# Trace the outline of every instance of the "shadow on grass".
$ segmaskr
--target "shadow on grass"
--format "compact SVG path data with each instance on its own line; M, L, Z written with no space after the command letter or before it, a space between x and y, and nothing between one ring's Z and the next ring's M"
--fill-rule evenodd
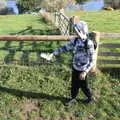
M53 100L62 101L60 102L64 103L69 99L61 96L54 96L43 93L38 93L34 92L24 91L21 90L8 88L4 87L0 87L0 92L4 92L15 96L17 97L21 97L19 98L24 97L31 99L29 98L32 98L36 99L34 98L39 99Z
M114 67L110 68L111 67L103 67L105 68L100 68L101 71L107 74L108 74L113 78L119 79L120 77L120 68L118 67L119 68Z
M35 41L32 42L18 41L17 45L14 45L13 47L14 42L10 41L9 41L5 42L5 43L3 47L0 47L0 52L1 50L3 51L7 51L8 53L4 58L4 63L8 64L16 62L15 63L25 64L23 65L28 65L30 60L29 59L29 55L34 52L35 53L37 54L37 58L36 63L42 62L41 61L40 56L41 52L50 52L48 53L52 52L52 50L53 42L39 42L39 43ZM30 35L28 34L33 35L52 35L59 34L59 33L58 29L43 30L41 29L33 29L32 26L27 26L26 28L18 32L14 33L10 33L10 35ZM20 60L15 60L14 58L17 52L20 52L21 53ZM43 49L44 45L47 49L48 50ZM31 47L30 49L27 47Z
M14 33L10 33L10 35L59 35L60 33L58 29L49 29L45 30L41 29L35 29L31 27L33 26L27 26L26 28L20 31Z
M15 50L10 50L7 52L9 52L7 56L5 56L4 61L6 64L12 63L10 62L13 61L15 53Z

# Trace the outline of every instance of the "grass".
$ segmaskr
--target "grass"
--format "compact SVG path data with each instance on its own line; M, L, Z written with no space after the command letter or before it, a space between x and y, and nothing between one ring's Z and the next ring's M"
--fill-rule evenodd
M71 72L70 63L68 59L71 56L68 52L67 56L64 54L57 56L54 62L46 63L46 61L40 58L40 54L42 51L46 52L50 52L57 47L65 43L63 42L27 42L0 42L0 55L1 59L0 72L0 120L62 120L119 120L120 116L119 114L120 108L120 104L119 93L120 89L119 73L114 76L110 76L109 74L104 74L100 73L96 76L89 75L89 84L92 89L95 98L95 102L90 105L85 105L79 100L85 97L81 91L77 97L79 102L75 105L69 106L64 106L64 102L70 97ZM0 29L0 34L33 34L33 35L40 34L58 34L58 31L54 27L43 22L40 16L28 15L23 15L17 16L11 15L9 16L0 16ZM95 24L98 31L111 32L116 32L113 24L106 25L105 29L102 28L107 21L107 12L103 11L101 12L91 12L81 13L81 17L85 20L91 25L90 30L94 30L94 26ZM117 18L118 12L117 10L115 13L111 12L108 12L110 19L110 16L114 15L116 19L116 25L119 20L119 15ZM102 15L105 17L100 17L102 22L99 24L97 24L99 20L98 16ZM108 31L111 26L114 31ZM68 13L69 15L74 14L80 14L78 13ZM103 39L102 42L107 42L107 39ZM17 59L20 61L13 61L13 59ZM113 21L111 18L109 23ZM93 20L94 17L97 20ZM61 62L57 61L61 59ZM118 39L114 41L119 41ZM109 41L113 41L112 39Z
M43 19L39 16L29 15L7 15L5 16L0 16L0 28L3 28L1 29L0 30L0 35L13 34L34 34L32 35L37 34L43 34L44 31L45 32L47 33L44 33L45 34L47 34L48 29L49 30L53 29L54 28L50 25L46 25L41 19Z
M119 88L120 84L118 80L114 78L114 79L107 75L108 76L102 75L98 75L97 77L89 76L89 84L91 87L96 100L96 102L90 105L83 105L79 100L84 98L84 96L80 91L78 98L79 102L75 105L69 106L64 106L64 102L69 98L70 94L70 78L71 72L69 69L62 65L54 65L54 63L51 67L51 65L43 65L35 67L31 67L15 66L11 65L2 67L0 67L0 97L1 95L0 104L0 114L1 118L5 119L6 117L6 120L10 118L13 119L17 120L21 120L25 119L34 120L38 118L41 118L46 120L50 119L54 120L65 119L65 120L69 119L78 120L87 119L91 117L91 119L98 120L106 119L111 120L115 120L119 119L119 112L118 114L120 100L118 96L119 94Z
M119 11L120 13L119 9L118 11L107 11L91 12L86 12L82 11L76 12L71 12L65 13L70 16L76 15L74 16L79 16L81 20L83 20L87 22L89 26L89 30L92 31L106 32L110 33L108 32L112 32L119 33L120 32L120 28L119 23L120 16Z

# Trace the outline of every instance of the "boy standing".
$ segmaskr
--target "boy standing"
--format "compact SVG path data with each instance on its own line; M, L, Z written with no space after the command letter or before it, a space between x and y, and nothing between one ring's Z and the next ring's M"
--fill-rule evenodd
M95 61L94 56L94 46L93 41L87 38L88 32L88 27L85 21L80 21L74 24L74 26L75 30L77 34L77 37L76 37L71 40L66 44L53 51L54 52L46 57L47 60L51 60L52 58L52 57L64 52L71 51L73 52L73 60L72 75L71 92L71 100L66 104L71 104L75 102L76 102L76 98L78 94L79 90L80 87L81 89L86 96L88 98L83 101L83 102L87 104L91 103L92 101L92 94L89 87L88 86L87 78L87 74L94 65ZM43 56L42 54L41 56L45 58L44 54Z

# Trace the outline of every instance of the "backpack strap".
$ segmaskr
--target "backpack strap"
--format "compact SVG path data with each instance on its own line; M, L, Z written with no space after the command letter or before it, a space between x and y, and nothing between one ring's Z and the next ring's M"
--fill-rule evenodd
M75 37L74 43L74 47L75 46L78 40L78 37Z
M95 51L97 47L97 42L95 38L94 37L93 31L92 33L91 31L88 35L88 39L89 39L93 42L94 46Z
M88 40L89 39L85 40L84 45L85 43L85 49L88 49Z

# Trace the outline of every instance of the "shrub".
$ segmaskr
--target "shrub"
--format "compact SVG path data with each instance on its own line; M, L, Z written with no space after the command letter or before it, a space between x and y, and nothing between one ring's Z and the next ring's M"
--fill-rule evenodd
M47 12L40 12L40 14L42 18L42 19L45 23L52 24L53 22L53 18L51 13Z

